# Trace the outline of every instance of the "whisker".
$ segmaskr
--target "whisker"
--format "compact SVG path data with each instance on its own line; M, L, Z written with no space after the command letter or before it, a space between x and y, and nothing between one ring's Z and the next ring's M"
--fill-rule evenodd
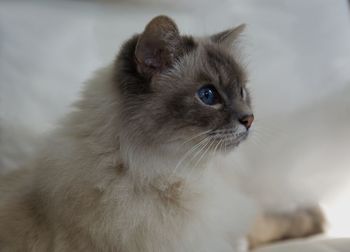
M182 164L191 153L197 149L202 147L203 145L207 143L208 139L209 138L205 138L202 140L186 152L175 167L171 175L169 176L174 176L174 174L175 174L177 170Z
M195 163L194 168L196 168L199 164L202 159L203 159L206 154L210 149L213 144L214 142L215 144L215 141L211 139L211 141L209 145L208 145L203 153L197 162Z
M220 148L222 149L224 145L224 139L221 143Z
M211 144L207 144L202 154L195 164L191 169L190 175L194 170L196 170L198 165L199 165L201 160L205 157L206 153L208 152L215 141L211 139L210 138L210 142L209 143Z
M209 130L202 132L191 137L184 142L183 141L182 145L185 144L190 141L195 139L196 138L208 133L209 132L211 131Z
M201 151L202 151L211 143L211 139L209 138L208 137L208 142L193 156L190 161L192 161L195 157L199 155Z
M214 153L213 151L214 155L216 155L216 152L218 147L222 141L222 139L220 139L214 149Z
M192 156L192 157L189 161L190 164L195 158L197 156L207 147L210 142L211 139L208 138L208 140L201 149L196 152L194 156ZM190 174L187 176L190 176L192 174L194 167L192 164L190 167L190 170L188 174Z

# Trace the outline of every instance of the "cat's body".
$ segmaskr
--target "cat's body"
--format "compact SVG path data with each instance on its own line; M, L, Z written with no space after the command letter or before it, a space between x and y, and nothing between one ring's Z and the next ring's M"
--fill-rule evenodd
M199 177L190 177L158 178L143 185L125 173L114 153L100 153L83 144L77 144L67 138L59 141L50 153L69 155L62 160L40 160L34 163L34 170L20 171L2 178L0 185L0 247L2 251L136 251L231 251L239 236L245 234L251 215L251 205L235 191L234 187L225 181L218 170L208 169Z
M23 169L0 179L0 250L4 252L23 251L132 251L236 251L237 241L247 233L253 212L252 204L239 193L232 182L226 179L225 173L210 163L209 157L219 151L225 151L239 144L247 135L252 119L245 114L250 113L249 95L243 89L245 80L240 68L228 52L228 48L242 28L222 32L208 39L195 39L179 36L175 25L170 19L161 16L152 21L141 36L134 37L124 45L115 64L99 71L86 87L81 100L52 135L38 157ZM200 87L212 82L217 90L212 85ZM209 96L214 93L219 97Z

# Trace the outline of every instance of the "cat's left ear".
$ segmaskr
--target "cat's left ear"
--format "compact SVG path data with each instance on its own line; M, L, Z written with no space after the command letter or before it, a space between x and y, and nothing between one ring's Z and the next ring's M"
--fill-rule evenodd
M226 47L231 47L233 43L240 35L244 30L246 26L245 24L242 24L238 26L237 27L220 32L211 36L210 37L211 40L216 43L221 44Z

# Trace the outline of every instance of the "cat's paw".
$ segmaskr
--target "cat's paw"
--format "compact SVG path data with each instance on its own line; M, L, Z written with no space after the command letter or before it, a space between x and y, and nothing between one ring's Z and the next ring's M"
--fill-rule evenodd
M301 238L323 233L325 229L325 218L321 208L318 206L313 206L311 207L303 208L287 213L265 213L257 219L248 237L250 249L261 245L271 243L277 241L289 239Z

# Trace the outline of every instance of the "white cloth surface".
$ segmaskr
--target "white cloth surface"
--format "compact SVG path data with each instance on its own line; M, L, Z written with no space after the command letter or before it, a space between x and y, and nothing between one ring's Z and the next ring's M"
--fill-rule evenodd
M304 240L284 242L277 244L254 250L254 252L350 252L350 239L324 239L322 240Z

